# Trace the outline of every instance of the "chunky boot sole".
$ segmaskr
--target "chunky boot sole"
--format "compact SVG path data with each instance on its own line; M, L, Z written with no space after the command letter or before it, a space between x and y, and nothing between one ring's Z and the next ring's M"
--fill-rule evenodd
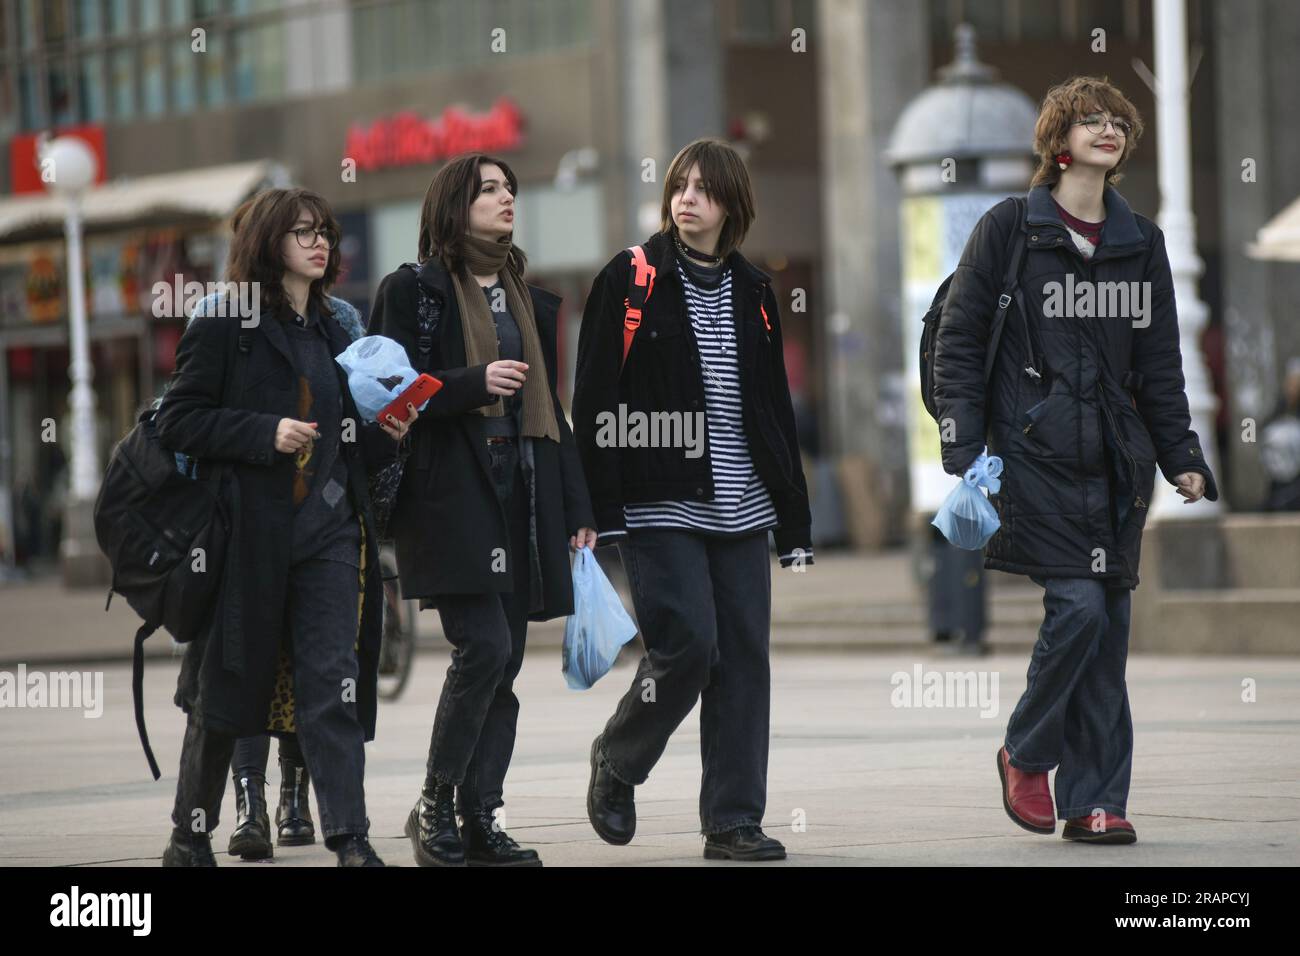
M782 848L776 848L744 852L736 852L724 847L706 843L703 855L706 860L723 860L753 862L783 860L787 858L786 851Z
M1005 770L1001 757L1003 750L999 749L995 756L1001 785L1002 802L1006 813L1011 820L1025 830L1038 834L1049 835L1055 833L1055 826L1047 827L1042 827L1029 823L1018 816L1011 807L1007 794L1008 790Z
M1079 843L1105 845L1123 845L1136 843L1136 833L1130 830L1116 829L1099 832L1094 831L1089 827L1080 827L1068 824L1063 829L1062 835L1064 839Z
M232 835L227 853L232 856L239 856L242 860L250 861L273 858L273 847L269 840L259 837L256 833L247 832L239 835Z
M315 845L316 840L314 832L295 835L286 835L282 834L277 837L276 845L282 847Z
M597 834L604 841L613 845L626 845L632 840L635 834L635 826L632 832L625 835L613 833L602 826L595 812L595 805L593 797L598 769L598 738L593 743L591 749L591 771L587 799L587 810L590 823Z
M463 867L467 865L466 861L450 861L439 858L428 852L419 839L419 827L417 811L413 809L409 815L405 827L405 834L411 841L416 862L420 867Z

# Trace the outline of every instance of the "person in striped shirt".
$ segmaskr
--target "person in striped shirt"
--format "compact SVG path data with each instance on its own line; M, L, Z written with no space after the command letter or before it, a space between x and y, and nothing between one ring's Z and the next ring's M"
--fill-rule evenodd
M699 809L707 859L782 860L785 848L760 829L765 808L769 728L770 532L782 566L802 570L812 562L808 499L782 351L779 311L769 276L749 263L738 250L755 215L752 188L740 155L723 141L703 138L678 152L665 177L661 229L633 254L618 253L596 279L584 310L573 401L574 429L592 497L601 544L618 543L646 650L633 682L592 748L587 812L595 830L607 843L626 844L636 832L633 788L646 780L675 729L700 701L703 770ZM635 417L703 420L703 451L684 442L638 441L633 433L601 426ZM639 316L631 302L629 281L653 273L653 284Z

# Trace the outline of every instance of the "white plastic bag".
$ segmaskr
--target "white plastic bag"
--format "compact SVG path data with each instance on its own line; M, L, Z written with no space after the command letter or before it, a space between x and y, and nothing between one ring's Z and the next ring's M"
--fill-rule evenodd
M574 614L567 617L562 652L562 670L569 688L585 690L606 674L615 661L622 646L635 636L638 629L623 607L617 593L601 569L590 547L578 548L573 564Z
M383 336L373 335L356 339L335 359L347 373L349 389L360 414L366 423L376 421L381 411L415 381L418 375L410 365L406 351L397 341ZM422 411L428 399L416 409Z

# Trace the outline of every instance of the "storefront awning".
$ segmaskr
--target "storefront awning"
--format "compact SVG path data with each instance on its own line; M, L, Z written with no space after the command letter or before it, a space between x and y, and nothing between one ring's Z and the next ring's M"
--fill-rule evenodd
M83 201L84 228L88 231L131 224L221 219L231 214L245 198L265 186L288 185L288 177L283 167L269 159L108 182L87 191ZM58 237L62 234L65 207L62 199L46 194L0 198L0 243Z
M1255 259L1300 262L1300 198L1298 198L1257 232L1256 241L1247 245L1247 255Z

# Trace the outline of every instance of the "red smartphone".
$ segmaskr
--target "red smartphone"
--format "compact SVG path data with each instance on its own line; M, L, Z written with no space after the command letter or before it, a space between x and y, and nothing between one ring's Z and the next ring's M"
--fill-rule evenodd
M443 384L439 379L427 374L420 374L404 391L381 411L377 418L380 423L389 424L388 415L393 415L399 422L405 422L408 417L406 406L409 403L417 408L440 390Z

